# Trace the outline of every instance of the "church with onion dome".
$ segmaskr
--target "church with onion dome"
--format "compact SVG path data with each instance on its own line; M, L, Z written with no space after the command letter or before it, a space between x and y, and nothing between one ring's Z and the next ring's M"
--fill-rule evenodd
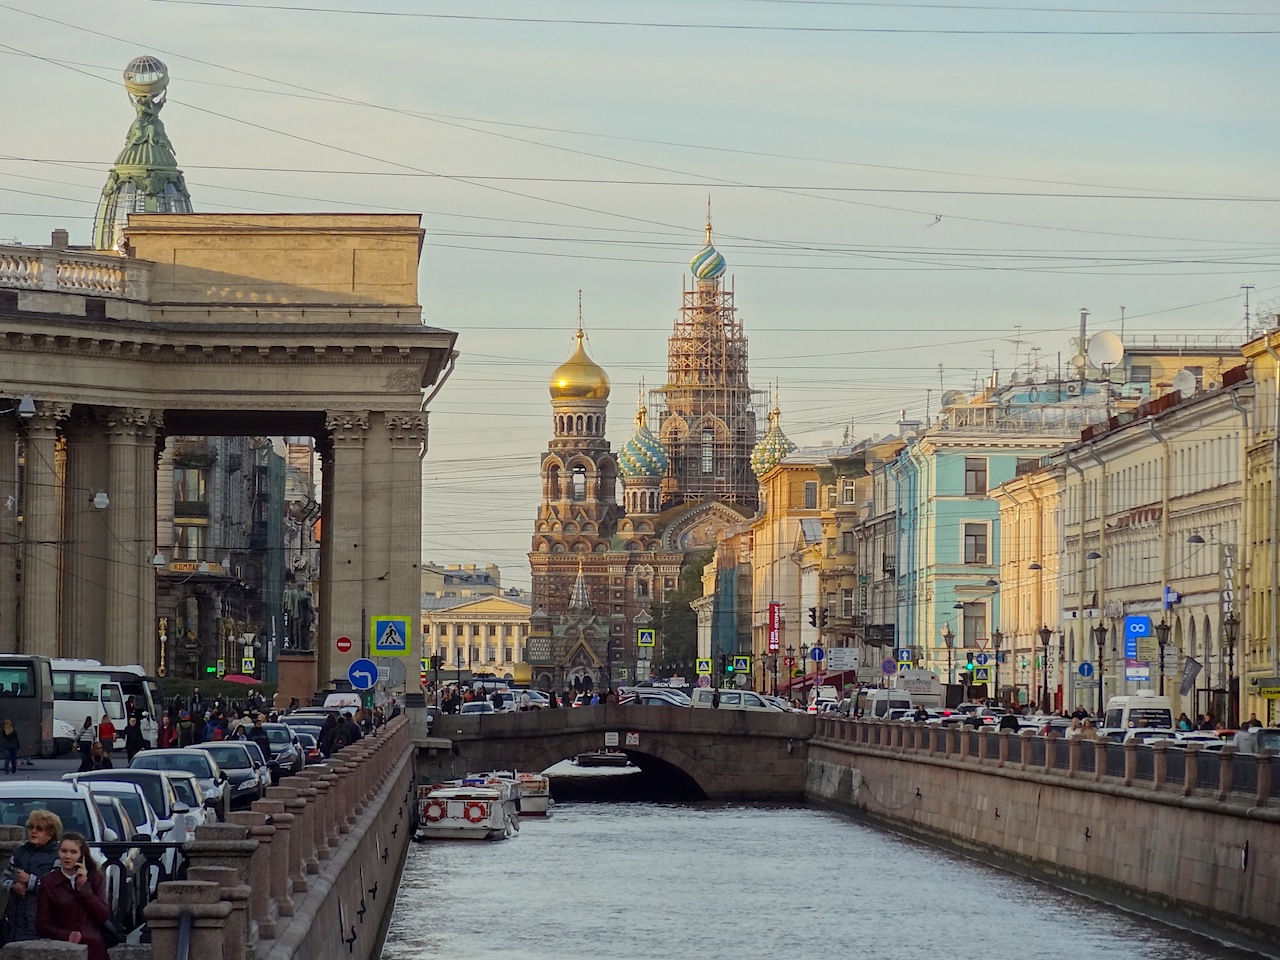
M569 357L549 376L552 435L540 464L541 494L530 551L533 608L527 657L535 684L562 690L573 686L612 687L647 678L658 651L646 643L652 604L677 586L686 560L714 549L719 533L750 521L759 506L758 472L762 464L774 465L794 448L781 433L776 405L768 416L769 432L761 439L756 430L763 417L763 394L749 385L747 339L737 315L724 257L714 246L709 218L704 246L691 259L680 315L668 340L667 383L647 392L641 384L631 435L615 452L607 437L607 412L611 385L607 373L591 359L581 315Z

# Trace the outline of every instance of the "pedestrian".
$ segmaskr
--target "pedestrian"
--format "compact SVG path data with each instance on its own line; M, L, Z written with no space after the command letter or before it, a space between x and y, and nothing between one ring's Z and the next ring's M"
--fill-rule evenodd
M202 716L205 712L205 703L198 687L194 687L192 693L189 705L189 709L192 714L196 716Z
M42 938L87 945L87 960L110 960L102 927L110 917L110 908L106 902L103 874L91 855L84 837L78 833L68 831L58 845L58 866L43 876L40 882L41 891L37 901L36 928Z
M104 749L100 741L94 741L91 747L91 770L112 769L113 765L110 752Z
M115 738L116 734L115 727L109 716L103 714L97 728L98 734L98 741L104 751L109 757L114 747Z
M263 715L259 714L255 719L253 725L246 732L246 739L256 743L265 757L271 757L271 751L269 735L265 728Z
M96 741L97 733L90 716L86 716L78 737L78 745L81 756L81 762L78 773L93 769L92 762L92 746Z
M1189 731L1193 729L1193 725L1192 722L1185 712L1182 712L1179 717L1176 724L1178 731Z
M1243 724L1243 729L1250 730L1260 728L1262 727L1262 722L1257 718L1256 713L1251 713L1249 719Z
M168 713L162 717L158 732L158 746L162 749L174 747L178 745L178 731L177 726L172 723Z
M63 830L60 817L45 809L31 810L26 822L28 840L13 851L4 874L3 887L9 896L4 918L5 922L4 943L41 939L36 927L37 893L41 878L52 870L57 862L57 840Z
M124 736L126 756L130 764L137 753L144 749L145 740L137 716L129 716L127 723Z
M5 718L0 733L0 746L3 750L4 756L4 771L9 774L17 774L17 758L20 747L19 737L11 719Z
M197 741L196 728L189 711L183 709L177 727L177 746L182 747L193 746Z

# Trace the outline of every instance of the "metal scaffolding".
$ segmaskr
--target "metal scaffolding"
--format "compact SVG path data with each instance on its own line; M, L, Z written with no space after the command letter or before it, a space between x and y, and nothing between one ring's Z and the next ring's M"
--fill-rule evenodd
M757 424L764 416L763 392L751 390L748 380L748 343L736 314L733 290L718 279L699 279L683 289L681 314L668 341L668 383L651 391L649 405L656 414L658 434L669 455L669 467L661 488L663 508L710 497L754 510L758 503L758 484L750 466L750 456L757 439Z

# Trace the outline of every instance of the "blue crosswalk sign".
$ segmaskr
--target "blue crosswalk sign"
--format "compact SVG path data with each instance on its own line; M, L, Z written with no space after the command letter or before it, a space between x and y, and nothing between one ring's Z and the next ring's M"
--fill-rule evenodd
M409 656L410 618L395 616L376 616L370 620L370 648L372 655Z

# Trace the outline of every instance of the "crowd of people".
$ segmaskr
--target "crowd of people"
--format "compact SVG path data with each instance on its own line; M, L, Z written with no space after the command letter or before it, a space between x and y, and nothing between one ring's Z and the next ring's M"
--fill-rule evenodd
M460 712L462 704L486 699L494 705L495 710L501 710L507 698L515 698L517 710L536 709L527 693L515 691L504 685L498 685L491 689L483 687L461 687L450 684L442 687L439 692L440 712L451 714ZM609 689L602 691L581 690L576 693L567 689L558 694L553 690L542 692L548 701L546 705L549 709L573 706L576 697L582 696L584 705L619 703L619 695L616 690Z
M60 818L49 810L36 809L29 814L26 823L28 839L11 854L2 883L9 900L0 930L0 942L6 943L44 939L83 944L87 947L88 960L108 960L108 946L118 941L118 932L111 921L102 869L91 854L86 840L81 834L71 831L64 832Z

